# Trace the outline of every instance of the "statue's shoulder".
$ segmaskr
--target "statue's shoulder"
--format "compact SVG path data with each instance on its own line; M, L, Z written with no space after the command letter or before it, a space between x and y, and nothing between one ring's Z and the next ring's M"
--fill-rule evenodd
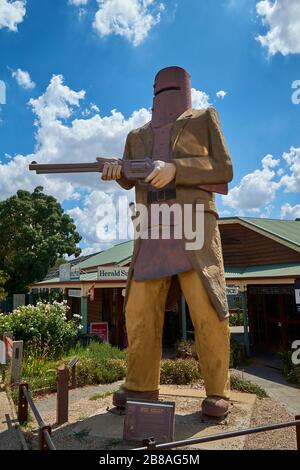
M214 107L207 107L209 108L192 109L191 112L191 119L205 119L211 116L212 115L217 114L217 113Z
M142 126L138 128L131 130L128 135L129 138L133 137L133 138L138 136L145 132L149 131L151 123L151 121L148 122Z

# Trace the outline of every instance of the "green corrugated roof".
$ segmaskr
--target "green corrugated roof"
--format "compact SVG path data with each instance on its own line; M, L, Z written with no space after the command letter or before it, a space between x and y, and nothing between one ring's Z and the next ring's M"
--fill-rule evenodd
M300 247L300 221L273 219L256 218L246 217L226 217L219 219L222 221L239 220L247 224L249 228L254 227L293 245L298 248ZM296 276L300 275L300 265L296 263L290 264L264 265L245 268L225 267L225 273L227 278L267 277L286 276ZM133 241L131 240L112 247L105 251L95 254L77 265L82 270L96 266L113 265L123 266L130 263L133 251ZM97 279L97 273L89 273L80 275L80 280L87 281L93 281ZM36 284L37 285L59 282L59 278L55 277Z
M114 246L105 251L101 252L77 265L81 269L86 269L94 266L111 265L123 265L125 261L130 260L133 252L133 241L131 240Z
M292 244L300 248L300 221L291 220L273 219L258 218L246 217L234 217L233 219L241 220L248 224L274 236ZM221 220L232 219L230 218L222 218Z
M80 281L87 281L93 281L97 280L97 272L92 272L88 273L85 273L80 275ZM35 285L40 285L50 283L58 283L60 282L59 277L55 277L53 278L47 279L43 281L33 284ZM80 282L78 281L67 281L67 283L78 282Z
M272 277L289 276L293 277L296 276L300 276L300 263L289 263L285 264L280 264L266 265L247 267L231 267L225 266L225 278L235 278L240 279L247 278Z

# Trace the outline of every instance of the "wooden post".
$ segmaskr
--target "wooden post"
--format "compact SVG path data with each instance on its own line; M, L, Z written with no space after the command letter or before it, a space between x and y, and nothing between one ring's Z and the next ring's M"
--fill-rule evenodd
M22 383L20 385L19 383L19 388L18 409L18 420L20 424L21 425L22 425L28 421L28 403L23 390L24 386L28 391L28 384L26 383Z
M21 380L22 365L23 351L23 341L13 341L12 355L11 364L11 383L14 384L19 384Z
M56 423L60 425L68 421L68 412L69 396L68 398L69 390L69 373L68 368L64 363L58 367L57 372L57 407L56 411L57 417Z
M296 436L297 450L300 451L300 425L297 425L296 428ZM300 420L300 415L298 415L294 418L297 420Z

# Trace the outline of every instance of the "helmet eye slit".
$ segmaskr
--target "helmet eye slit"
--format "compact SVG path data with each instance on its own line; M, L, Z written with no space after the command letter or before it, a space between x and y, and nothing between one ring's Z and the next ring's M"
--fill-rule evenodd
M181 90L181 87L177 87L173 86L174 87L167 87L162 89L155 93L155 97L156 96L162 93L162 92L176 90L176 91Z

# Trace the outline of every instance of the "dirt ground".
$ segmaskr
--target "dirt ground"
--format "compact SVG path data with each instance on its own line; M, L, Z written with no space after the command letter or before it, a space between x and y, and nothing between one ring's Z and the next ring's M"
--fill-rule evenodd
M245 450L296 450L296 436L295 427L251 435L246 437ZM251 421L251 427L278 422L293 420L295 418L289 414L284 407L274 400L269 398L264 398L260 399L257 399L255 405Z
M69 423L60 427L55 427L55 407L51 406L49 411L41 399L40 404L45 422L53 425L53 439L58 449L64 449L68 450L75 449L85 450L90 449L130 449L141 444L125 443L122 438L123 423L124 417L110 413L106 410L111 408L111 394L95 400L95 388L86 388L81 391L82 397L77 396L70 400L69 411ZM194 398L162 396L161 400L176 400L175 439L183 439L195 436L199 433L203 435L230 431L270 423L288 421L294 419L281 404L269 398L257 399L251 408L244 405L235 404L228 418L218 423L201 420L199 398ZM258 434L219 442L215 448L238 450L244 449L251 450L291 450L296 449L296 435L294 427L287 429ZM31 428L26 434L26 439L30 448L37 448L37 434L32 423ZM176 391L188 389L187 386L178 387L166 386ZM201 384L190 386L190 390L197 388L201 390ZM36 404L39 408L39 400ZM206 448L212 448L209 444Z

